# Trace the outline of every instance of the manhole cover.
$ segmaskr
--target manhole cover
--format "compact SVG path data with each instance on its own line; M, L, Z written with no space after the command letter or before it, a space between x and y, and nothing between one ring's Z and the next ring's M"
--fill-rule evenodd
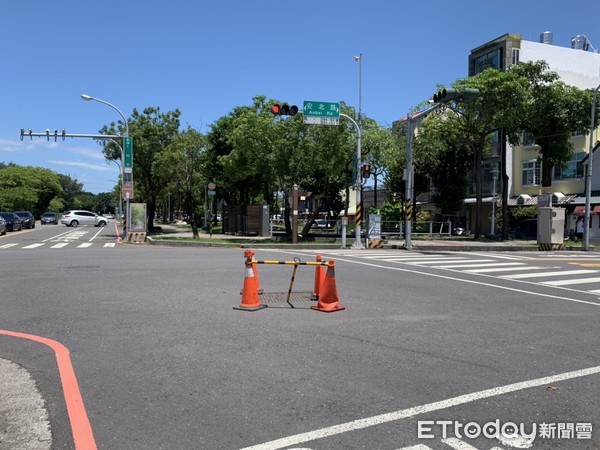
M266 292L259 296L260 302L264 304L277 304L286 303L288 298L288 292ZM292 292L290 296L290 303L301 303L312 302L311 300L312 292Z

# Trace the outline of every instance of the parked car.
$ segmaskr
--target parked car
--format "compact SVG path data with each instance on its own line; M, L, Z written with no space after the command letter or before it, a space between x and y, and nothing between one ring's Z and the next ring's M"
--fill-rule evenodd
M0 212L0 217L2 217L6 223L7 231L18 231L22 230L22 225L20 217L13 212Z
M6 235L7 233L7 228L5 220L1 217L0 218L0 235Z
M81 224L82 225L93 225L99 227L105 227L108 223L108 219L103 216L94 213L89 211L81 210L73 210L64 212L61 219L61 223L70 226L76 227Z
M537 239L537 225L538 223L537 218L526 219L521 221L518 226L514 230L514 237L517 239Z
M57 213L51 212L45 212L41 217L41 225L50 224L58 224L59 219L59 215Z
M321 228L329 228L329 226L328 222L324 219L315 219L314 224L315 222L316 227Z
M35 218L33 214L29 211L16 211L15 214L16 214L21 218L22 226L23 228L27 228L30 229L35 228Z

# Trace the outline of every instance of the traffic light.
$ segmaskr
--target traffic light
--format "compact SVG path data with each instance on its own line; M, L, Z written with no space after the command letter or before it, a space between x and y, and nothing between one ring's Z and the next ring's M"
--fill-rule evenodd
M433 103L450 103L455 101L459 102L462 101L467 102L475 99L479 95L480 91L474 88L466 88L460 91L453 88L444 88L433 95Z
M280 115L285 116L283 115L295 116L298 112L298 107L295 105L290 105L292 106L285 104L280 105L278 104L274 104L271 109L271 112L275 115Z
M362 165L362 177L365 178L369 178L374 169L372 165L368 163Z

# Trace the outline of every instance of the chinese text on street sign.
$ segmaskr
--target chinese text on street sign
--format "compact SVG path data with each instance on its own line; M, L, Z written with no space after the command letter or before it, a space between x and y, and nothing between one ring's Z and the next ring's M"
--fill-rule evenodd
M124 159L123 164L124 172L131 173L133 164L133 137L124 137L124 144L123 148L124 154Z
M303 119L304 123L326 125L339 125L340 109L339 103L308 101L304 101L303 112Z

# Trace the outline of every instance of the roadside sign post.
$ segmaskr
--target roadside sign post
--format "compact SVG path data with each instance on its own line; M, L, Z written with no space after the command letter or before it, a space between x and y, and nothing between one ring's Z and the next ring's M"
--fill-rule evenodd
M339 125L339 118L343 117L349 120L354 126L357 132L357 150L354 175L354 181L356 192L355 223L355 242L352 249L363 249L364 247L361 241L362 207L361 189L362 185L361 162L361 132L360 127L356 121L350 117L340 112L340 104L333 102L304 101L303 112L303 121L308 124L327 125Z

